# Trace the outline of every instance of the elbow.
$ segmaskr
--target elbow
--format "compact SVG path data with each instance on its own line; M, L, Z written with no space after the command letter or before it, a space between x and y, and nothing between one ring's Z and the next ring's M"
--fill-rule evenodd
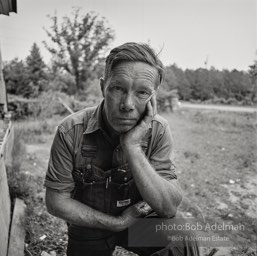
M176 206L176 208L181 204L183 197L182 191L180 190L177 194L174 201L176 201L174 203Z
M55 208L54 208L53 204L47 195L46 193L45 201L47 212L52 215L56 216L55 212Z
M181 202L183 197L182 198L182 193L177 193L177 195L175 197L173 196L169 203L162 207L163 210L161 214L160 213L160 217L165 218L170 218L175 217L176 213L177 213L177 209Z
M162 201L162 208L161 206L162 212L161 217L167 218L171 218L175 216L177 212L177 209L181 202L182 202L183 194L181 189L178 183L177 184L177 180L173 180L169 181L170 186L168 187L169 189L165 191L164 197L165 199L166 200Z
M52 215L54 215L54 210L52 206L49 202L46 201L46 208L48 213Z
M176 215L177 211L177 207L175 206L171 207L168 208L170 209L165 209L159 216L162 218L172 218Z
M52 215L56 217L59 217L58 205L59 205L60 200L61 199L57 198L57 195L51 191L47 189L45 197L45 201L47 212Z

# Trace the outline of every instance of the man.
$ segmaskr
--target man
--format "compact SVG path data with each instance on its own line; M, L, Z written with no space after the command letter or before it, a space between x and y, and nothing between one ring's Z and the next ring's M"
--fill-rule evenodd
M164 249L151 247L147 248L134 247L128 248L127 230L138 222L137 221L153 212L159 217L170 218L175 215L182 198L182 194L176 178L174 167L170 158L172 147L171 135L168 124L163 118L156 114L156 93L163 79L163 65L151 48L147 44L127 43L112 50L106 60L106 64L104 78L99 81L104 99L99 106L82 110L65 118L59 126L53 142L45 183L46 189L46 203L49 213L68 221L68 239L67 256L98 255L111 255L115 245L119 244L142 255L198 255L198 248L196 244L184 243L182 250L168 244Z

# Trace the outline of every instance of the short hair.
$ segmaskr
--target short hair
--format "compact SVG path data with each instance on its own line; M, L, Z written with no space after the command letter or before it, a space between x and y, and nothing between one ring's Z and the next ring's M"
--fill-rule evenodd
M105 79L106 81L109 77L112 71L119 63L128 61L135 62L133 61L143 62L148 64L151 66L156 68L158 72L159 84L157 84L157 86L161 84L164 78L164 69L163 65L158 56L152 48L147 44L141 43L129 42L112 49L106 59L105 72Z

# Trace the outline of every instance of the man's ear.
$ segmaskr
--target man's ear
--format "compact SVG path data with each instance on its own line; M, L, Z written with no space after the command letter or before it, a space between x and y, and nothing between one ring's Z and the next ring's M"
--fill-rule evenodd
M105 98L104 88L104 84L105 82L103 78L100 78L100 85L103 98L104 96Z

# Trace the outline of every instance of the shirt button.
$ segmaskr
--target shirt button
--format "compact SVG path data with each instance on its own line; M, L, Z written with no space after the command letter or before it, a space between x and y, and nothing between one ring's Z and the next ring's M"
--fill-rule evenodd
M126 177L124 177L124 181L127 181L128 178Z
M86 167L86 169L91 169L91 164L87 164Z

